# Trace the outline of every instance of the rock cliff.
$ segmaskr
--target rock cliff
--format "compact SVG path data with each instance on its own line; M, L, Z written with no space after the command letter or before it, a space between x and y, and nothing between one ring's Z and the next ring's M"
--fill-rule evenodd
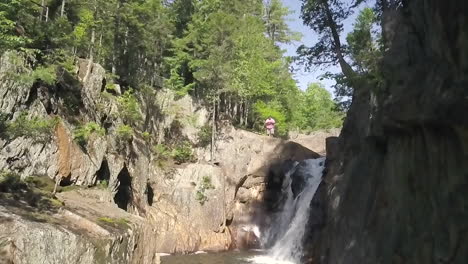
M187 97L177 99L173 93L163 90L151 90L139 95L137 112L142 117L130 137L122 139L118 129L126 122L119 97L125 92L123 87L108 89L110 80L101 66L81 59L73 72L59 69L59 79L52 85L21 77L33 73L20 55L7 52L0 60L0 111L5 122L27 122L38 119L37 126L44 123L53 125L49 134L38 136L25 135L23 131L13 137L6 136L1 130L0 171L16 173L25 181L40 179L48 186L59 190L55 197L49 198L51 189L44 195L56 205L42 208L21 197L7 195L0 199L0 249L2 258L9 263L154 263L157 253L181 253L202 250L225 250L231 248L252 246L246 226L259 223L258 219L264 211L263 203L276 200L270 193L282 178L281 166L285 160L294 161L318 157L317 153L297 143L263 136L224 125L218 134L214 161L205 147L195 147L189 151L194 153L190 161L172 163L161 158L166 150L154 148L169 143L186 141L193 145L197 144L199 131L208 121L208 112ZM77 139L77 129L91 123L104 129L103 133L91 133L84 142ZM315 144L317 151L322 152L323 146Z
M315 215L315 225L311 224L308 243L309 263L352 264L383 263L468 263L468 238L467 234L468 212L466 208L468 176L468 119L465 114L468 110L467 68L468 56L466 45L468 38L466 33L468 12L463 1L414 0L404 1L399 11L393 14L391 44L383 62L385 84L381 87L357 87L353 102L339 139L329 139L328 172L325 178L326 186L322 187L312 204L324 214Z

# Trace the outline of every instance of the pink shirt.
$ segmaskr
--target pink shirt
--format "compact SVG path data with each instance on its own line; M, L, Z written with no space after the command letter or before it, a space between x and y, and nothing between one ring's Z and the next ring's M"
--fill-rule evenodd
M265 121L265 125L267 129L271 129L275 127L275 120L271 118L270 118Z

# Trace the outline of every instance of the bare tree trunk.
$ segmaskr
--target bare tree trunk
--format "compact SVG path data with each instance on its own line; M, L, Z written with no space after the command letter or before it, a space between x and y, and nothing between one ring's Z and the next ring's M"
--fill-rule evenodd
M49 11L49 7L46 7L46 13L45 18L45 22L48 22Z
M40 17L40 21L44 20L43 19L44 14L45 12L44 13L45 7L45 0L42 0L41 3L41 8L42 6Z
M248 102L246 102L245 111L245 127L249 126L248 125L249 115L250 111L249 110L250 108Z
M211 160L213 163L214 159L215 143L216 129L216 99L217 98L213 99L212 112L212 127L211 144Z
M238 107L237 102L238 101L234 102L233 112L233 116L236 121L239 119L237 119Z
M52 193L54 196L57 192L58 187L62 178L62 176L58 176L56 180L54 188Z
M65 4L66 0L62 0L61 9L60 16L63 17L64 15L65 8Z
M239 122L241 126L242 126L244 122L244 118L243 111L244 113L243 105L243 101L241 101L239 105L239 115L240 119Z
M94 53L95 35L95 30L93 27L91 35L91 42L89 52L89 58L86 73L83 79L83 83L86 82L88 77L91 72L91 67L93 63L94 56L93 52Z
M229 116L230 119L232 119L232 103L231 96L229 95L227 95L227 107L226 111L228 116Z

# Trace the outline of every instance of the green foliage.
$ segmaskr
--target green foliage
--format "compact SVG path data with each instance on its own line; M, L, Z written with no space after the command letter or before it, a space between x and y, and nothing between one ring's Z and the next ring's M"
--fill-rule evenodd
M120 114L126 124L132 124L137 122L138 121L142 120L142 116L141 116L139 103L137 99L134 94L132 89L131 89L127 91L122 95L117 98L119 105Z
M27 185L41 190L48 193L52 193L54 191L55 185L55 181L50 178L46 175L42 176L34 176L26 177L24 181ZM60 192L60 187L58 189Z
M17 192L21 190L26 189L27 187L26 183L22 181L19 175L15 173L3 171L0 171L0 192L9 193L13 192Z
M153 147L153 154L154 154L156 159L159 160L166 160L170 158L171 156L171 150L166 145L162 144L158 144Z
M51 85L55 84L56 80L57 80L56 67L53 65L45 67L43 66L38 67L34 70L31 76L32 79L36 80L40 80L44 82L46 84Z
M127 125L121 125L117 127L116 132L118 139L122 141L128 141L132 139L133 137L134 131L133 133L133 128Z
M198 188L196 192L196 196L195 199L202 205L208 201L208 197L207 196L206 191L213 189L215 189L214 185L212 184L211 177L209 176L203 176Z
M287 136L288 130L288 126L286 122L286 118L285 113L281 112L281 108L279 104L271 103L267 104L259 100L254 106L255 113L260 117L256 120L257 130L264 131L264 122L267 118L271 116L276 122L275 130L275 134L282 137Z
M8 135L6 135L6 131L8 127L8 117L6 113L0 112L0 138L4 138Z
M291 61L283 57L283 53L275 44L279 42L287 42L298 38L286 27L285 18L290 12L278 1L269 1L263 7L261 1L222 1L205 1L195 2L193 12L185 33L179 38L173 41L173 55L168 60L170 68L170 77L167 82L168 86L180 94L192 93L202 97L205 103L211 105L218 100L221 95L226 95L245 105L242 112L235 115L234 111L227 113L236 122L245 127L251 126L260 117L254 111L254 102L260 101L266 104L276 103L286 117L283 125L287 126L293 107L290 98L295 96L299 91L289 71L289 65Z
M222 98L228 98L237 109L232 108L221 114L230 118L235 124L245 128L263 130L263 118L270 113L276 117L280 135L286 135L288 128L295 122L294 118L298 116L296 102L301 94L290 72L292 59L285 56L278 44L299 40L299 35L288 28L287 17L291 12L278 0L261 1L257 0L179 0L169 1L155 0L137 1L99 0L65 1L65 11L61 13L61 1L44 1L50 12L46 21L43 8L34 1L24 0L13 0L0 4L0 52L10 49L34 51L33 59L27 59L35 70L23 78L30 82L39 80L48 85L59 83L76 74L75 67L76 58L87 58L101 64L112 76L106 78L108 82L102 94L108 98L118 82L126 92L117 98L123 124L137 128L141 126L142 112L138 99L142 100L147 110L155 106L155 89L166 87L174 90L178 96L190 94L209 107L215 105L224 110ZM303 0L305 23L317 30L321 38L316 49L308 53L314 61L337 63L336 49L331 40L329 23L323 3L329 3L339 34L341 30L341 23L350 13L340 1L327 1ZM81 106L80 95L65 94L63 98L65 107L76 114ZM345 55L356 54L361 64L369 68L374 64L369 53L352 52L342 48ZM350 43L350 50L355 46L362 46L361 34L356 34L354 45Z
M144 140L148 142L151 140L151 135L150 133L145 131L145 133L144 131L141 135Z
M96 122L90 122L75 129L74 134L74 138L81 146L85 146L90 138L94 135L99 136L104 136L105 134L105 129L100 126L101 125L94 123Z
M116 88L116 84L112 83L107 83L105 87L105 91L108 92L114 92Z
M177 163L175 164L180 164L192 161L194 158L193 150L191 144L187 141L183 141L175 146L172 151L171 154L172 159Z
M39 143L45 143L49 141L53 135L55 128L59 121L59 118L45 119L37 117L28 117L28 112L22 112L15 121L8 122L5 133L7 138L11 140L21 137L31 138L34 142Z
M304 91L298 102L298 107L294 122L297 127L302 130L312 131L322 129L338 128L342 126L344 115L342 112L338 111L336 103L332 100L329 92L319 83L311 83L305 93Z
M108 180L101 180L103 181L99 181L96 186L99 189L104 189L104 190L108 188L109 182Z
M205 124L207 125L202 126L199 131L197 135L197 142L198 146L203 147L205 147L211 144L212 136L212 128L209 124Z

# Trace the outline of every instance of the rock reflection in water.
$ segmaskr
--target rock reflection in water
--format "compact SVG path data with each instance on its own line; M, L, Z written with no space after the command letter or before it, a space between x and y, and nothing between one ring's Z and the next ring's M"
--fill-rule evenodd
M185 255L169 256L161 257L161 264L247 264L252 263L246 260L253 257L256 255L255 252L223 252L221 253L214 253L190 255Z

